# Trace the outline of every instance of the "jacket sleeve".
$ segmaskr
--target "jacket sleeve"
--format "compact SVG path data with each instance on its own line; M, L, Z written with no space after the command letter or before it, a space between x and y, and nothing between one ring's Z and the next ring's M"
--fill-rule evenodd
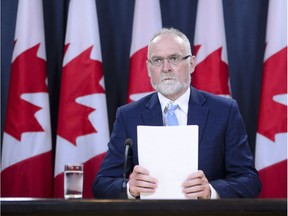
M258 173L254 166L254 160L247 139L247 134L239 111L238 106L235 100L233 100L230 107L229 118L226 130L225 143L225 157L224 161L225 165L225 179L215 179L209 183L213 186L220 196L220 198L252 198L257 197L261 190L261 184L259 178Z

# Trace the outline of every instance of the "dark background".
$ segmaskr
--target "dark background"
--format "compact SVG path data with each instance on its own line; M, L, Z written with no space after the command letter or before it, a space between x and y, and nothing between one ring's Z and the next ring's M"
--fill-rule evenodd
M265 44L268 0L223 0L224 13L230 78L232 97L237 100L245 123L248 134L249 143L253 152L255 151L255 139L257 124ZM106 91L109 122L111 133L117 107L126 103L127 99L130 49L134 7L134 0L96 0L100 34L101 45ZM57 121L62 62L69 0L43 0L46 44L47 62L53 142L53 146L55 146L57 126ZM3 132L5 118L11 61L12 57L18 0L1 0L1 139ZM197 4L198 0L160 0L162 15L162 21L163 27L172 27L177 28L186 34L193 47Z

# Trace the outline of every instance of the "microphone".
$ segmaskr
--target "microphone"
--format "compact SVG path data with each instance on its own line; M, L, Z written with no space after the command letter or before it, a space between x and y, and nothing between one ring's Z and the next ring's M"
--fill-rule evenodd
M121 190L122 188L121 198L127 198L127 192L126 194L127 189L126 178L126 171L127 167L128 153L129 149L132 147L133 143L132 139L131 138L127 138L124 143L125 147L124 159L123 172L123 179L122 186Z

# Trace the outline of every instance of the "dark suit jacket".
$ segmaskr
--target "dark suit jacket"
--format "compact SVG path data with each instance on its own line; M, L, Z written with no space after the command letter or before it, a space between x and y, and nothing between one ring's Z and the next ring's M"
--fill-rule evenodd
M254 167L254 161L247 140L247 135L236 101L204 92L191 87L188 114L188 125L199 125L199 156L198 160L199 170L203 170L209 182L215 189L222 198L228 198L247 197L245 198L257 197L261 189L261 184L259 180L258 174ZM127 167L127 176L132 171L134 166L138 164L137 143L137 125L163 126L163 124L161 108L157 93L153 93L135 102L123 106L118 109L116 115L116 119L110 141L108 145L109 149L98 173L95 181L93 185L93 193L96 198L117 198L121 191L123 171L124 145L126 138L131 138L133 141L132 151L129 152Z

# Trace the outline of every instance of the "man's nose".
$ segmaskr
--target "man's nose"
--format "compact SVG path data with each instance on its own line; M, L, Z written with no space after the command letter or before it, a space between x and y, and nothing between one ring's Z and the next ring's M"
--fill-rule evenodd
M163 61L162 68L164 72L170 72L171 70L171 64L167 58L166 57Z

